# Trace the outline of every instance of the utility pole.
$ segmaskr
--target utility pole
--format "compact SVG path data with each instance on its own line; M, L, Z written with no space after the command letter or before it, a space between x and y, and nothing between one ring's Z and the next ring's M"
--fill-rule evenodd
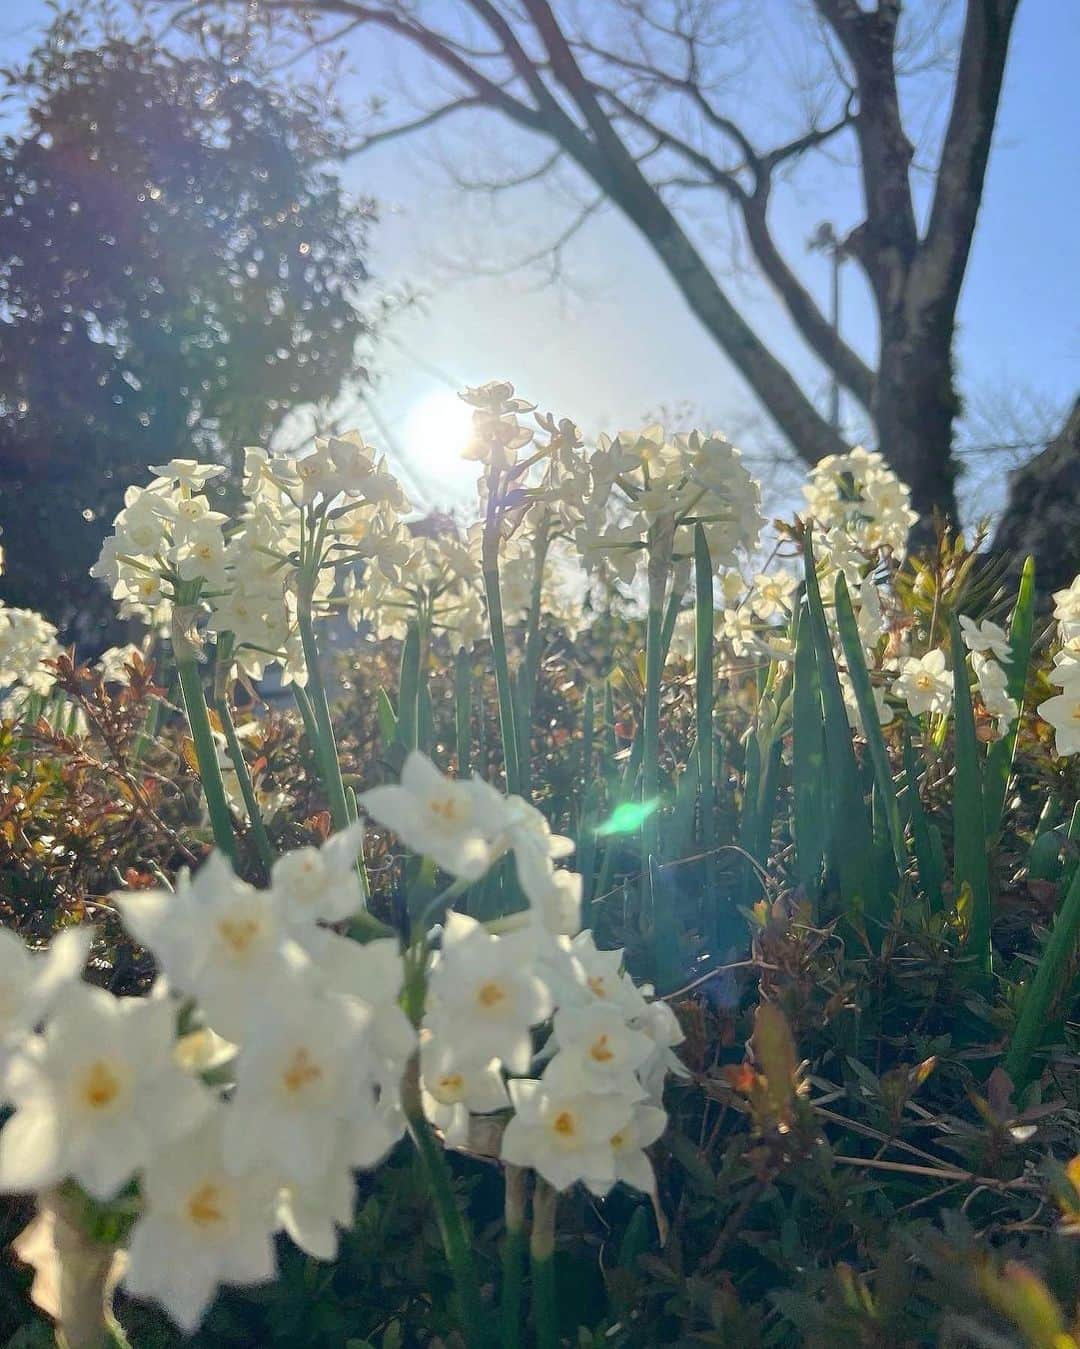
M808 250L826 253L831 261L830 325L834 334L838 337L840 332L841 298L840 273L842 264L846 257L846 249L842 240L838 237L832 224L824 221L808 241ZM840 431L841 413L841 389L838 377L833 371L831 380L829 410L829 422L835 431Z

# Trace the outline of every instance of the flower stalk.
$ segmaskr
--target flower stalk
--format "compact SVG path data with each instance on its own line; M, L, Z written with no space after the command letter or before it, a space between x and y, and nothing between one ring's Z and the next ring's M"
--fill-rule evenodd
M550 538L550 522L546 513L537 529L534 546L535 566L526 625L525 652L523 666L518 682L517 728L519 738L519 764L520 792L528 799L530 771L530 746L533 711L537 676L542 647L541 616L543 581Z
M256 852L263 867L269 873L274 861L274 853L266 830L253 784L231 714L227 699L223 696L215 700L215 707L226 741L226 750L234 769L247 812L249 827Z
M492 468L489 478L489 502L482 543L482 568L498 696L506 782L508 793L520 794L519 740L515 710L515 700L508 659L498 566L499 518L496 505L500 491L500 475L498 469Z
M248 817L248 826L259 859L268 876L273 866L274 854L265 826L254 787L236 730L223 677L228 670L232 644L231 634L227 634L219 643L217 658L217 676L215 680L214 707L226 741L226 750L235 772Z
M659 730L661 683L666 654L665 603L672 566L674 520L660 519L653 528L650 542L648 575L649 593L646 636L646 671L641 739L642 761L641 887L647 910L652 912L657 983L664 989L677 986L682 971L677 926L670 902L653 885L654 871L660 860L659 805Z
M312 621L310 592L301 594L298 616L298 623L308 676L309 698L317 730L316 755L335 828L341 830L349 826L350 820L336 744Z
M502 1292L500 1312L500 1349L519 1349L521 1337L523 1277L526 1251L528 1244L526 1222L526 1190L527 1174L524 1169L509 1164L504 1167L505 1187L504 1215L505 1219L502 1260Z
M200 673L194 654L187 652L174 636L174 650L178 675L188 722L190 728L215 844L231 861L235 863L235 841L230 813L219 764Z
M424 1112L420 1090L419 1057L414 1055L406 1069L402 1083L402 1102L409 1131L426 1172L446 1257L450 1266L460 1306L463 1337L469 1349L482 1349L487 1340L483 1305L472 1250L472 1241L454 1195L449 1167L443 1150L436 1139Z
M537 1349L558 1349L559 1336L554 1259L556 1217L558 1192L542 1178L537 1177L533 1198L533 1222L530 1240L530 1258L532 1282L533 1317Z

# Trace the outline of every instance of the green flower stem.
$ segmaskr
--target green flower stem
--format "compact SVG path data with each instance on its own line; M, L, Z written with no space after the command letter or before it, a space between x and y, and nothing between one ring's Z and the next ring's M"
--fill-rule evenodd
M422 639L419 618L408 621L406 635L402 645L398 697L398 735L403 747L407 752L419 748L419 701Z
M503 1242L502 1265L502 1285L500 1315L500 1349L519 1349L521 1336L523 1276L527 1241L525 1206L526 1202L526 1171L508 1164L505 1170L505 1221L506 1231Z
M471 765L471 721L472 699L471 654L463 649L457 652L455 667L455 716L457 767L458 777L463 778L469 776Z
M227 697L223 694L215 699L215 708L226 739L227 752L236 773L241 793L247 810L249 826L259 859L269 876L274 860L274 853L261 814L257 798L232 717Z
M345 791L312 619L312 585L301 581L298 608L298 623L310 692L304 691L303 699L297 689L297 701L305 721L305 729L312 740L324 787L327 793L334 828L339 831L347 829L354 819ZM365 904L370 896L370 887L362 854L356 861L356 871Z
M441 1236L460 1304L463 1340L470 1349L483 1349L489 1339L473 1254L471 1237L454 1196L450 1172L445 1156L434 1135L423 1111L419 1081L419 1057L415 1054L407 1067L402 1084L402 1100L409 1131L426 1171Z
M1004 1065L1006 1071L1018 1089L1027 1084L1031 1074L1031 1060L1039 1045L1060 996L1080 940L1080 869L1076 870L1032 981L1025 994L1018 1021Z
M713 572L707 540L703 527L699 524L694 528L695 568L695 669L696 691L696 746L702 817L702 846L706 854L706 886L711 920L716 899L717 838L714 782L715 736L713 724L714 706L714 609Z
M526 629L525 657L518 687L517 727L519 738L519 768L521 793L528 797L530 773L530 744L536 684L542 646L541 617L543 580L549 543L550 518L545 514L537 530L535 541L535 564Z
M656 980L662 990L678 986L682 971L677 921L670 901L653 888L654 869L660 862L660 817L659 730L661 685L668 640L664 610L671 569L671 547L675 525L656 527L651 541L648 572L649 598L646 633L646 672L641 733L642 801L645 810L641 828L641 888L646 911L652 913Z
M662 613L659 607L650 604L647 619L646 644L646 675L642 724L642 798L645 805L654 802L659 794L659 717L662 664ZM657 851L659 834L655 809L643 820L641 836L642 868L647 874L649 857Z
M294 683L292 686L294 698L304 724L305 732L311 744L313 751L317 751L319 733L313 707L305 689L301 685Z
M508 794L518 794L520 787L519 755L513 692L507 654L497 563L490 571L485 565L484 578L500 713L500 727L504 756L504 768Z
M308 678L309 696L317 730L316 754L328 799L335 829L340 830L347 828L350 822L344 787L322 674L309 603L305 603L302 595L299 607L298 621Z
M537 1177L533 1200L533 1224L530 1242L530 1257L532 1280L533 1316L537 1349L559 1349L559 1329L554 1262L555 1225L558 1194L547 1182Z
M231 861L235 863L235 842L230 814L219 764L199 669L194 656L186 654L177 658L176 664L187 717L193 741L205 798L216 845Z

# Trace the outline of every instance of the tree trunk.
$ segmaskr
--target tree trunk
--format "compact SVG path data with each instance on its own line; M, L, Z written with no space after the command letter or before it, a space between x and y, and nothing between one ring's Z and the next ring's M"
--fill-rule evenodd
M958 519L955 485L956 469L952 451L954 422L959 410L959 400L954 387L951 354L951 335L929 335L921 325L905 326L901 332L891 331L885 324L874 408L879 448L889 466L911 490L912 507L920 517L912 532L913 547L934 541L934 512L955 526Z
M1010 573L1017 577L1027 554L1036 558L1036 585L1043 598L1056 590L1068 587L1080 569L1080 400L1078 396L1061 432L1037 455L1009 475L1007 503L994 536L991 552L1010 557Z

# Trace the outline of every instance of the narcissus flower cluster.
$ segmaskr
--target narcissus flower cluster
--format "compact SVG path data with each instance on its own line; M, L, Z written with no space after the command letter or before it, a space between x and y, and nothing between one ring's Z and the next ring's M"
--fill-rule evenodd
M88 931L62 933L46 954L31 954L13 934L0 933L0 1100L14 1111L0 1133L0 1190L39 1193L72 1181L100 1203L138 1197L124 1279L129 1293L158 1300L183 1330L194 1330L221 1283L256 1283L275 1277L273 1233L281 1231L317 1259L335 1259L339 1229L351 1223L356 1170L376 1166L405 1132L410 1073L418 1086L420 1107L449 1146L469 1148L473 1118L489 1115L502 1130L502 1159L535 1170L561 1189L580 1180L601 1195L618 1181L651 1190L652 1172L644 1151L665 1126L659 1095L682 1034L673 1015L621 971L621 952L600 952L580 926L580 876L556 865L572 848L533 807L482 782L446 779L422 754L411 755L398 785L374 788L360 799L369 814L462 883L475 881L510 852L529 908L496 931L453 909L409 951L393 936L360 943L338 930L365 907L356 864L365 839L363 823L277 858L266 890L245 883L219 851L171 889L120 891L111 896L132 936L155 955L160 975L149 996L121 998L79 980L91 939ZM422 1007L414 1025L403 1009L409 979Z
M1056 752L1063 757L1080 753L1080 576L1076 576L1070 586L1054 594L1054 616L1057 621L1060 645L1054 657L1053 667L1047 678L1062 692L1040 703L1038 711L1041 717L1054 728Z
M306 674L297 627L298 606L303 603L325 613L343 565L362 563L372 575L398 579L415 551L400 518L412 509L397 479L359 435L318 438L308 455L271 454L260 448L246 449L240 511L234 517L216 508L206 489L225 471L223 467L178 458L152 469L157 475L146 488L131 487L91 574L109 581L122 615L139 617L152 626L173 625L173 633L198 644L197 621L221 641L226 637L236 668L251 678L261 678L268 663L280 663L286 678L305 683Z
M56 628L36 611L8 606L0 601L0 695L7 691L44 695L52 689L55 679L47 663L61 654Z

